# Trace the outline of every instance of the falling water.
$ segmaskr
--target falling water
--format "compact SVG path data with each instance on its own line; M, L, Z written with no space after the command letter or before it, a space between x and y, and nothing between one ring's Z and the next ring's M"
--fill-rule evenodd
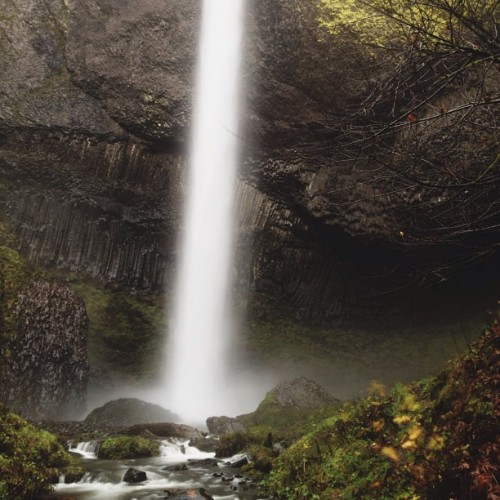
M167 402L169 407L188 421L195 422L207 416L224 412L229 398L224 388L228 336L231 329L230 311L228 306L231 284L233 225L232 211L238 156L238 131L239 79L244 0L204 0L201 40L200 44L192 143L183 236L172 320L170 324L170 338L167 351Z

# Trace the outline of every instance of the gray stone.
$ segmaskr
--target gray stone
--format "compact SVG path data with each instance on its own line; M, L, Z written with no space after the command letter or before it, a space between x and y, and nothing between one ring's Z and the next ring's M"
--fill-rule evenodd
M168 410L158 405L150 403L134 398L123 398L111 401L93 410L85 419L85 424L100 426L111 426L122 427L131 426L135 424L143 424L154 423L177 420L177 416Z
M139 483L143 482L147 480L147 474L143 471L133 468L129 468L124 475L123 480L125 482L133 484Z
M11 347L12 355L9 359L8 381L1 390L2 398L12 409L29 418L36 419L63 419L78 417L85 411L87 382L89 372L86 348L88 320L84 304L80 297L67 286L56 283L38 281L27 287L18 297L16 313L17 319L17 337Z

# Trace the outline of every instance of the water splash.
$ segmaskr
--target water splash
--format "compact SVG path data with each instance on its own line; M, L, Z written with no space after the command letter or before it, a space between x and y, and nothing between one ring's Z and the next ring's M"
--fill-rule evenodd
M243 24L244 0L204 0L192 142L183 236L173 316L169 326L170 336L167 352L167 390L166 399L168 406L187 421L198 422L210 415L227 412L229 397L225 391L227 348L227 340L232 328L228 300L231 287L230 277L233 264L233 203L238 157L238 121L241 47Z

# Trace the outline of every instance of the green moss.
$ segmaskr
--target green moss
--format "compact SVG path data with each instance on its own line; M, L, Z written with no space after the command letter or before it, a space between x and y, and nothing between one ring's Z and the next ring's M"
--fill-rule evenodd
M101 443L98 454L99 458L119 460L124 459L141 458L157 456L159 455L159 443L150 439L138 436L119 436L117 437L110 437Z
M275 396L270 391L259 405L255 412L237 418L249 430L266 434L270 432L277 433L283 438L287 439L302 435L312 429L316 424L324 419L331 414L336 405L326 405L322 408L316 409L285 407L278 402Z
M89 354L91 362L96 365L111 368L134 380L147 378L157 373L163 350L164 313L161 297L152 293L144 292L134 292L118 287L106 286L99 282L71 276L67 283L84 299L89 319Z
M76 460L67 453L58 442L56 437L46 431L38 429L20 417L8 411L0 404L0 468L2 472L0 476L0 498L7 498L11 500L20 500L30 498L36 498L51 491L53 483L57 482L59 476L64 473L68 473L74 476L83 475L83 471Z
M403 499L463 497L465 493L481 498L495 487L494 478L490 471L495 459L497 419L495 415L498 399L495 390L499 382L495 350L499 346L500 328L496 322L467 356L453 363L439 376L411 385L397 384L386 397L382 386L376 385L367 398L344 404L314 430L297 441L272 464L273 469L265 483L268 494L276 498Z

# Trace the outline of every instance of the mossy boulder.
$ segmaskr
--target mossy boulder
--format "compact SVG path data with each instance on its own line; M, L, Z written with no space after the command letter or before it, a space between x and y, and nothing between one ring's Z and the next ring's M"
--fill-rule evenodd
M289 434L303 428L304 423L310 419L315 420L326 411L340 404L339 400L334 397L318 384L304 377L300 377L295 379L283 382L267 393L264 399L254 412L233 418L225 417L210 417L207 421L207 427L211 433L222 434L237 432L242 432L258 427L265 432L276 431Z
M83 475L83 471L78 461L65 451L55 436L28 423L21 417L8 411L4 406L0 404L0 498L12 500L24 500L30 498L37 498L52 491L52 484L57 482L60 475L64 474L77 480Z
M118 436L107 438L101 443L98 454L98 458L118 460L159 456L159 442L144 437L136 436Z
M168 422L174 422L178 420L178 416L166 409L158 405L143 401L136 398L121 398L109 402L93 410L85 419L85 423L91 425L98 427L127 427L139 424L146 424Z

